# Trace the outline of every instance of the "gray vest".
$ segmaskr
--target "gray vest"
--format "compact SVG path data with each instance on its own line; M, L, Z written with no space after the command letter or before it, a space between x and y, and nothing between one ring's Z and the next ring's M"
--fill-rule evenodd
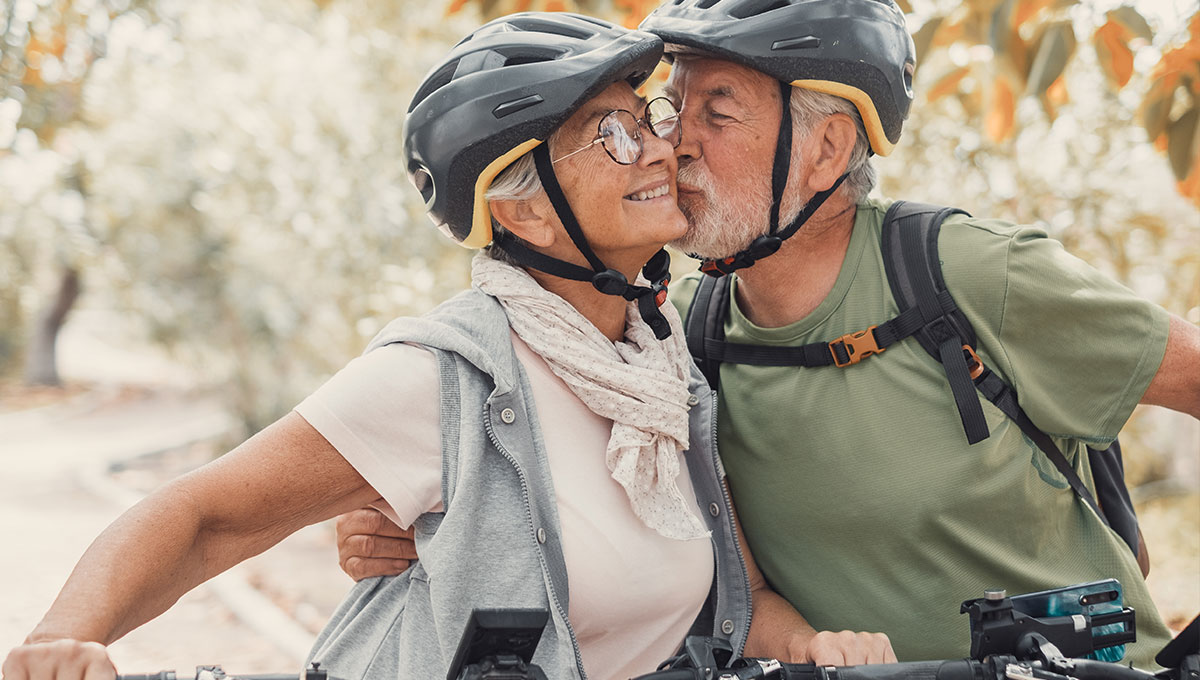
M410 342L433 349L439 373L444 512L423 514L415 523L416 544L421 559L399 576L364 580L355 585L318 638L310 657L340 680L390 680L444 677L472 608L543 608L551 614L534 660L552 679L585 678L577 642L568 619L568 580L550 471L528 379L513 351L507 317L497 300L474 289L461 294L422 317L393 320L371 343L367 351L389 343ZM696 369L692 370L688 467L702 516L713 533L716 578L709 599L692 632L729 639L739 653L748 635L751 611L750 590L743 559L733 529L730 503L722 483L724 475L715 449L715 395Z

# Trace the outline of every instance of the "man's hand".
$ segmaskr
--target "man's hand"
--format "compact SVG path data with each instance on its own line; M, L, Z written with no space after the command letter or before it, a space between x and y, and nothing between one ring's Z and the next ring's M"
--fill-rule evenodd
M363 508L339 516L335 524L340 567L355 581L373 577L396 575L407 569L412 561L418 559L411 529L401 529L381 512L373 508Z
M823 666L846 666L898 662L887 635L882 633L853 632L846 630L840 632L820 631L809 640L804 661Z

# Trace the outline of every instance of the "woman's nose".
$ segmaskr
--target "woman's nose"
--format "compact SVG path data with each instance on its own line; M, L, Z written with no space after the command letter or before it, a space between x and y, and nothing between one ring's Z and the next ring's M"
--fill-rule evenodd
M643 152L642 156L639 160L639 165L644 165L648 166L657 163L673 160L675 148L673 144L669 141L656 135L649 131L642 131L643 147Z

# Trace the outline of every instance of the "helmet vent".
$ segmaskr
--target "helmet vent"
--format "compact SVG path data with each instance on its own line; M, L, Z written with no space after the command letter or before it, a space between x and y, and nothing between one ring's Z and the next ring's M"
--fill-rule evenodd
M410 180L419 191L426 205L429 205L434 196L434 183L431 175L424 167L417 167L411 171Z
M774 41L771 48L774 51L800 49L812 49L819 48L821 44L820 38L813 36L805 36L794 38Z
M790 6L791 3L786 0L749 0L751 1L740 3L737 7L730 9L729 14L735 18L742 19L767 13L768 12Z
M575 26L570 26L561 21L551 21L529 17L516 17L507 22L520 30L532 32L548 33L578 40L586 40L593 37L594 33Z
M542 96L534 94L520 99L500 104L492 110L495 118L499 119L543 102L544 100Z
M705 9L709 9L718 3L721 0L700 0L696 4L694 8L703 10Z
M407 112L411 114L414 109L432 93L450 83L458 66L458 61L451 61L440 68L438 71L427 77L426 81L414 96Z

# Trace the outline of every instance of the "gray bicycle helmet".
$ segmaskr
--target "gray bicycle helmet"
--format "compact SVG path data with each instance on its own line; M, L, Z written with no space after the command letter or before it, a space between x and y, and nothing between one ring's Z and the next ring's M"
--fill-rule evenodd
M466 37L428 74L412 100L404 128L406 162L410 178L421 193L430 216L443 232L466 247L480 248L492 241L491 215L484 195L497 175L522 155L543 142L582 105L612 84L624 80L636 88L650 75L663 54L663 41L656 36L577 14L528 12L495 19Z
M912 81L916 52L902 13L893 0L668 0L641 22L640 29L661 36L671 52L673 45L696 49L753 68L791 85L838 96L853 101L861 115L874 153L887 156L898 141L913 98Z

